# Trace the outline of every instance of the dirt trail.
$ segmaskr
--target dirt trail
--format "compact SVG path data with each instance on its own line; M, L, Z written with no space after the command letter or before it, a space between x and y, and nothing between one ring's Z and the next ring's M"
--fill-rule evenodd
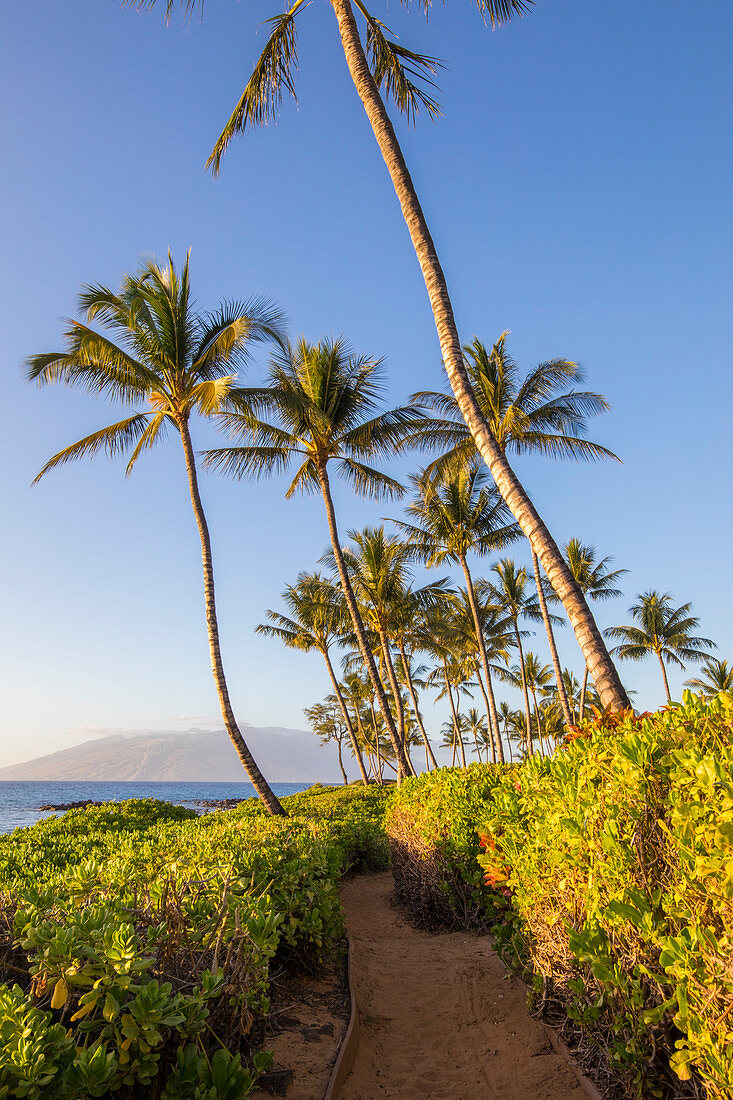
M391 904L392 874L361 875L345 884L342 893L347 929L353 946L353 965L362 1034L355 1064L341 1092L339 1100L440 1100L584 1100L584 1094L570 1068L552 1049L541 1025L527 1015L525 992L510 978L485 938L464 933L430 934L414 930Z

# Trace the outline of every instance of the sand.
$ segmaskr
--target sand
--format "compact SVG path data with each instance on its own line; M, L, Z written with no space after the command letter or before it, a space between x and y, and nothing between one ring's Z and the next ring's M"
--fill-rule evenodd
M492 1100L584 1100L584 1094L567 1063L552 1050L542 1025L528 1016L524 991L506 972L486 938L466 933L431 934L414 929L391 903L393 884L391 873L358 876L344 884L342 895L348 933L352 942L354 974L361 1026L359 1049L351 1072L340 1094L340 1100L440 1100Z

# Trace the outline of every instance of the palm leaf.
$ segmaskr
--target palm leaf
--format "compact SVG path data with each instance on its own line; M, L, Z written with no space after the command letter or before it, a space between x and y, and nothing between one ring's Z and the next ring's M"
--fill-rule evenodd
M34 480L32 484L37 483L48 471L66 463L87 456L92 456L104 450L109 457L115 457L137 442L146 429L150 413L141 413L102 429L65 448L48 460Z
M255 126L266 124L270 120L275 121L281 107L284 90L297 101L292 70L297 69L297 35L295 17L306 0L297 0L287 12L264 21L273 28L239 101L215 145L206 165L212 168L214 175L219 174L221 159L233 137L244 132L248 124Z

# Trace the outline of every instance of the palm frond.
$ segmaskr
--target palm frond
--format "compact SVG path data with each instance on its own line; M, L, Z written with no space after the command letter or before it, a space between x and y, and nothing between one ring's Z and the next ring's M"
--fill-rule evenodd
M220 170L221 159L233 137L244 132L248 124L254 126L263 125L276 119L282 104L283 92L287 92L297 101L293 70L297 70L298 57L297 44L296 15L306 0L297 0L288 11L265 21L273 29L238 103L220 135L206 164L216 176Z
M282 447L251 446L247 447L237 447L219 448L205 451L202 455L204 467L240 480L250 476L257 479L275 472L281 472L287 467L291 454L290 450Z
M66 463L87 456L93 456L103 450L110 457L115 457L137 442L146 429L150 414L141 413L106 427L88 436L65 448L48 460L34 480L32 484L37 483L48 471Z
M404 487L395 479L383 472L359 462L350 457L342 457L337 460L337 467L340 473L353 488L357 495L375 500L400 497L405 492Z
M433 119L441 114L438 100L421 83L431 89L438 89L435 81L431 79L443 65L438 58L412 52L387 36L388 28L368 11L362 0L353 0L367 23L366 50L370 68L376 84L407 118L408 124L414 122L420 110L424 107Z

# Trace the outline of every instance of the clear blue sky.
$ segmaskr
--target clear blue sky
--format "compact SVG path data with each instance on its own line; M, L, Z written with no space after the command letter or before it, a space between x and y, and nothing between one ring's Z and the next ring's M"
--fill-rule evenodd
M48 455L108 420L107 407L68 389L37 390L23 381L19 365L26 355L55 347L82 281L116 282L144 253L192 252L194 288L201 306L257 292L269 294L289 312L292 334L344 332L358 349L386 356L395 403L417 388L440 386L439 351L421 277L381 159L348 79L329 4L313 2L301 19L299 106L287 102L279 124L234 142L215 183L202 167L265 39L258 22L279 10L262 3L207 0L204 23L163 25L162 12L136 13L109 0L8 0L2 13L2 194L0 204L4 427L1 435L4 532L0 568L3 585L1 764L84 740L88 729L168 729L216 721L203 621L199 550L176 442L141 462L130 482L106 459L58 471L33 490L28 485ZM540 0L532 16L492 34L470 4L436 6L428 25L394 4L386 17L406 45L443 57L443 118L399 132L445 266L462 334L489 342L508 327L513 353L524 368L557 354L579 360L614 409L596 422L594 436L619 453L625 464L589 467L524 460L519 470L559 540L578 535L630 570L623 600L600 611L602 625L623 621L634 594L650 586L669 590L679 602L690 600L723 657L733 655L730 582L731 228L733 80L731 0ZM214 538L225 662L239 717L248 723L303 727L302 708L329 690L318 660L291 655L251 631L299 569L313 567L328 538L319 500L282 501L283 482L238 486L206 477L203 488ZM642 706L663 701L658 669L650 663L621 668ZM342 529L362 525L386 512L338 491ZM580 672L579 654L567 628L561 639L563 659Z

